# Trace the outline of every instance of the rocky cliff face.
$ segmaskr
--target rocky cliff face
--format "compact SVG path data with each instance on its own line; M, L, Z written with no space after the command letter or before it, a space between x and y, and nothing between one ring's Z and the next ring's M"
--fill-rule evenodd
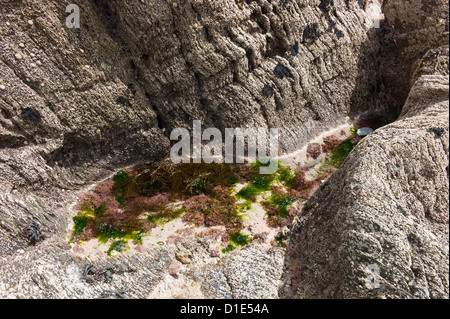
M55 1L2 2L1 33L1 100L0 163L3 189L0 209L2 218L2 254L8 254L27 243L20 239L20 231L35 218L48 233L56 232L64 222L56 204L66 197L62 191L76 189L104 176L115 167L142 160L157 160L168 154L169 132L176 127L191 127L193 120L201 120L205 126L228 127L275 127L283 129L281 148L291 151L303 145L318 132L330 125L342 122L353 104L355 109L364 109L376 81L376 59L369 57L378 51L376 29L369 29L365 1L247 1L241 4L230 1L98 1ZM69 29L65 26L66 6L73 2L80 6L81 29Z
M448 170L448 75L437 75L433 67L430 73L421 75L413 86L399 120L377 131L362 141L349 157L344 165L315 195L303 212L295 229L290 248L291 258L298 261L294 276L291 280L297 298L347 298L379 296L398 298L407 297L430 298L449 298L448 266L449 259L448 242L448 185L449 181ZM448 65L448 47L441 48L446 56L443 65Z
M405 4L393 1L385 1L384 9L390 29L383 41L392 43L396 48L391 47L394 59L391 64L382 63L384 79L394 91L391 102L406 100L399 118L396 122L380 129L361 142L340 170L321 188L302 213L295 228L286 264L291 268L285 274L285 280L288 284L281 294L303 298L449 298L448 261L448 214L449 210L448 193L448 108L448 46L438 47L448 42L448 8L448 2L438 3L431 1L410 1ZM409 75L399 79L398 74ZM409 91L407 98L403 95Z
M412 77L414 72L419 65L420 58L429 50L440 46L449 42L448 33L449 35L448 1L435 0L417 1L405 1L385 0L383 3L383 11L386 19L385 22L387 29L382 41L383 52L381 65L384 82L389 89L389 93L392 98L391 102L400 112L409 94L411 88L415 81Z
M413 77L415 83L400 119L369 138L354 152L340 172L319 192L297 228L300 233L288 251L293 256L299 253L303 261L297 273L300 282L280 294L299 297L354 297L366 291L356 284L368 263L377 265L390 285L419 297L448 297L448 279L441 270L448 266L448 246L441 244L448 234L448 201L443 197L448 184L448 168L442 163L448 156L448 104L443 96L445 78L438 69L421 76L414 63L430 49L448 41L448 1L409 1L410 11L404 10L403 1L384 1L386 20L379 29L373 27L378 1L299 0L295 1L208 1L204 0L174 1L92 1L1 1L0 34L0 254L0 297L99 297L106 291L113 296L149 297L167 282L166 275L174 262L174 254L186 247L159 248L149 254L117 257L108 271L106 262L94 265L101 274L94 287L83 262L73 255L63 238L70 215L67 207L78 191L113 172L115 168L142 161L155 161L167 156L170 130L177 127L192 127L192 120L202 120L205 126L228 127L278 127L282 129L282 149L286 152L300 148L321 131L360 113L394 109L390 105L403 105ZM199 272L185 281L197 279L207 290L190 292L209 297L276 297L282 273L284 249L264 251L251 247L238 252L214 267L199 266ZM69 29L65 27L66 5L74 2L81 8L81 29ZM37 224L45 240L33 247L29 234ZM258 279L252 259L267 265L267 278ZM198 255L207 260L210 253L207 244L194 242ZM338 255L331 253L326 243L339 243ZM427 18L416 21L408 15L411 10ZM117 279L111 284L106 276L107 271ZM259 295L260 287L269 287L266 295ZM236 272L246 273L251 277L235 276ZM356 273L347 273L349 264ZM401 296L389 290L389 296ZM134 292L122 291L127 286Z

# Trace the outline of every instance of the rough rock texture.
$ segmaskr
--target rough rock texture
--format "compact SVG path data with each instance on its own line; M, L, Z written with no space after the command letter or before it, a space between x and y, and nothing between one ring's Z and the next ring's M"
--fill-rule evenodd
M242 10L232 1L38 1L1 1L0 34L0 186L0 251L1 297L54 298L95 298L103 296L145 298L165 280L175 256L173 247L137 256L122 256L104 263L125 264L143 270L136 273L114 274L112 283L83 278L83 268L88 261L75 258L63 238L70 215L67 204L73 201L77 191L107 175L116 167L144 160L158 160L167 153L169 144L167 136L172 128L180 126L189 127L194 119L222 128L249 125L279 127L299 126L303 132L292 148L306 142L310 135L346 116L358 72L357 61L360 55L370 54L378 44L368 40L364 9L354 2L348 14L341 2L332 8L319 8L320 1L248 1ZM280 276L282 259L280 253L263 292L258 289L266 285L264 281L256 281L254 290L241 284L255 281L254 272L234 278L231 286L213 284L235 274L225 266L218 268L213 265L204 288L204 295L214 297L237 296L277 296L276 275ZM64 25L68 3L77 3L81 10L81 29L67 29ZM253 257L270 267L272 258L251 250L251 256L234 255L245 269ZM39 224L44 240L31 247L26 231L31 222ZM191 252L203 257L201 245L192 244Z
M382 97L383 102L389 103L392 109L396 109L400 113L403 106L414 82L411 77L418 66L417 63L421 57L425 55L428 50L435 48L449 42L449 4L448 0L410 0L406 1L390 0L383 0L383 11L385 18L382 42L381 67L380 73L383 78L383 83L390 98L388 102Z
M226 299L232 298L237 299L273 299L278 298L278 289L281 283L281 278L283 269L284 255L284 249L280 248L273 248L265 251L255 246L250 246L231 254L216 264L212 263L196 270L192 273L192 277L201 284L205 298Z
M145 160L157 160L169 153L168 135L173 127L190 127L194 119L219 128L252 126L282 128L281 147L286 150L299 148L324 128L343 121L353 103L355 110L364 108L376 80L375 60L373 56L378 50L377 30L367 28L366 1L246 1L242 8L233 1L192 0L188 1L86 1L1 1L0 34L0 183L1 187L0 216L0 255L7 255L28 244L22 233L30 222L37 222L48 236L63 229L67 218L61 208L71 200L74 191L107 175L116 167ZM66 7L71 2L80 6L81 29L68 29L65 25ZM366 60L362 69L359 61Z
M180 245L156 246L151 252L120 255L103 260L91 261L78 258L72 253L70 245L63 241L54 237L32 250L17 252L14 257L0 259L0 298L26 298L39 299L68 298L72 299L125 298L217 298L221 299L232 298L277 298L283 267L283 249L275 248L265 251L255 247L249 247L232 253L220 261L210 258L209 244L205 241L196 239L189 240ZM176 261L176 257L187 252L193 257L189 265L185 267L183 274L178 274L175 280L171 275L172 266ZM154 290L159 291L155 297Z
M97 276L85 271L88 261L77 258L70 251L70 245L60 240L50 239L32 251L20 252L6 262L4 260L0 262L2 280L0 284L0 297L5 298L50 299L67 298L71 299L124 298L145 298L158 282L162 280L173 257L164 248L156 249L154 253L129 257L125 260L120 258L101 262L93 263L93 271L100 270L104 273Z
M118 167L143 161L162 159L168 152L170 129L181 126L190 127L194 118L220 128L253 126L282 128L282 151L292 151L303 146L320 131L343 121L346 116L378 108L371 102L381 92L385 101L389 101L381 85L378 66L392 57L379 61L380 38L387 29L370 28L370 6L380 2L372 0L262 0L238 2L227 0L126 1L122 0L0 1L0 297L53 298L148 297L179 268L172 266L177 252L187 250L182 247L158 247L146 254L125 255L95 263L100 275L84 271L87 261L74 256L64 239L66 225L72 217L68 207L79 191L112 173ZM200 295L217 298L240 297L275 297L281 274L281 250L261 251L254 247L238 251L218 263L207 258L210 253L204 243L193 242L189 249L198 253L198 259L184 280L204 278ZM408 192L403 182L392 189L394 181L378 181L409 215L407 222L389 218L383 225L391 235L386 241L394 252L414 257L414 278L433 287L413 294L424 296L444 296L448 291L433 282L441 278L439 259L410 254L404 237L414 233L428 253L436 239L425 237L435 228L436 236L445 236L445 227L437 221L448 204L431 185L419 182L415 192ZM428 170L436 182L444 173L420 155L438 159L438 142L446 146L444 138L432 139L433 134L440 135L442 113L437 106L436 116L426 116L420 103L415 103L413 96L400 122L386 128L417 147L414 153L398 138L399 150L390 161L404 165L399 172L414 172L416 180ZM393 71L386 83L396 88L396 80L409 81L410 59L416 59L431 47L438 34L448 38L448 13L442 29L426 19L419 24L423 31L416 41L418 49L403 44L398 54L403 72ZM334 178L338 199L345 185L338 178L350 173L366 183L369 172L377 172L365 151L356 151L344 170ZM347 205L361 205L368 219L375 217L367 205L374 200L383 212L395 213L386 198L367 197L368 203L349 197L342 202L341 214ZM77 3L81 10L81 29L65 28L66 5ZM369 153L377 161L394 137L387 131L367 139L381 138ZM402 7L404 1L388 0L388 21L407 20ZM395 278L400 278L401 268L409 269L388 250L383 255ZM336 296L347 296L346 288L339 289L326 267L318 281L324 289L328 279ZM38 225L43 239L33 246L27 233L33 222ZM360 244L375 242L355 228L342 241L354 245L352 234L368 239ZM298 297L326 296L305 284ZM411 33L412 27L391 33L390 44ZM422 137L429 147L419 149L419 141L412 133L434 129ZM432 18L442 12L426 5L422 11ZM410 1L412 7L437 2L449 6L447 1ZM336 234L347 234L340 225L346 219L338 219ZM357 258L357 251L341 246L343 253L356 253L348 258ZM256 271L265 268L267 276L260 279ZM326 240L342 238L326 231ZM313 242L302 253L313 254ZM426 217L420 223L410 216L422 215ZM346 268L333 260L332 267ZM418 81L425 86L433 81ZM372 189L366 189L365 194L372 195ZM422 184L431 188L425 193ZM110 283L107 271L115 280ZM108 262L115 266L107 270Z
M286 282L290 281L290 286L282 290L283 295L301 298L346 298L369 297L413 298L449 298L449 292L449 169L449 105L448 46L439 48L442 52L440 63L447 69L444 73L436 71L435 64L422 69L414 84L398 121L376 131L364 139L350 155L341 169L318 191L302 213L295 228L287 259L293 273L286 272Z
M222 266L224 275L228 278L228 282L233 298L240 299L247 299L251 298L262 299L273 299L278 297L278 287L283 268L283 255L281 249L274 249L268 252L264 252L255 247L250 247L241 253L233 255L223 261Z

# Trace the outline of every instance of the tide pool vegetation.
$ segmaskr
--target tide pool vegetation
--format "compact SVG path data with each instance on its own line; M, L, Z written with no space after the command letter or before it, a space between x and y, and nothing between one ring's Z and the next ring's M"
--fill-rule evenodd
M238 232L231 235L230 236L230 242L226 248L222 249L222 253L226 254L235 250L239 247L243 247L249 245L252 241L249 235L244 235L240 232Z
M73 219L74 225L70 242L81 242L95 238L102 244L112 243L106 253L126 251L128 242L132 241L136 244L142 244L144 236L149 233L156 227L163 227L168 223L180 218L187 224L196 227L208 227L223 226L230 238L229 245L223 249L228 252L251 243L251 238L241 232L244 228L244 219L252 208L252 203L257 202L259 195L264 195L260 202L267 213L269 226L278 227L287 223L292 219L291 207L296 201L305 199L300 194L317 184L306 180L304 170L293 171L279 162L274 174L261 174L260 168L266 164L259 161L248 165L213 164L175 164L165 161L160 163L139 166L128 170L120 170L109 180L99 184L93 191L83 195L77 208L79 212ZM341 164L354 146L346 143L329 152L329 159L324 165L336 166ZM236 193L233 188L239 183L247 184Z
M321 167L317 170L318 176L323 176L329 174L330 170L340 168L343 164L356 145L352 140L347 140L342 143L330 151Z

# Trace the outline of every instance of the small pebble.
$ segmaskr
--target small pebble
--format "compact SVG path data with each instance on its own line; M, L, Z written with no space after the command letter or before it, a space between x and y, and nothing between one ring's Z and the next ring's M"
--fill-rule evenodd
M6 86L4 85L0 85L0 90L5 90L6 88Z
M361 137L365 137L373 133L375 131L371 128L365 127L363 128L361 128L357 130L357 135Z
M19 60L23 59L23 57L20 53L16 53L15 56L16 59Z
M28 20L28 23L31 27L34 23L33 20Z
M36 64L38 65L42 65L41 61L37 61Z
M35 68L36 66L36 64L35 63L31 63L30 66L30 67Z
M188 264L192 263L191 262L187 257L179 255L176 255L176 259L180 262L185 265Z
M19 47L22 48L26 47L25 46L24 43L19 43Z
M10 22L6 22L6 25L9 26L10 26Z

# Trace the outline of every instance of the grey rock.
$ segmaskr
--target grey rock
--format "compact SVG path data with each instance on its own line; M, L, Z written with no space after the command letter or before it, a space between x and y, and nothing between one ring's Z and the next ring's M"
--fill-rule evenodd
M162 159L167 156L170 143L168 136L174 127L191 127L194 119L202 120L205 126L228 127L279 127L282 153L299 149L321 132L351 116L374 108L379 98L372 95L381 71L387 86L394 91L394 102L403 105L412 84L416 83L399 121L368 137L349 159L341 171L316 196L338 201L317 201L317 205L337 205L333 207L313 207L314 212L334 212L336 224L300 219L299 229L310 223L316 227L315 239L297 239L305 258L301 271L304 286L293 294L298 297L355 296L367 290L354 288L356 278L368 276L367 262L379 264L386 283L404 291L390 296L448 297L448 277L442 271L448 264L448 228L442 220L448 219L448 203L443 195L448 182L448 170L440 159L448 155L448 122L442 114L446 91L438 74L424 75L411 63L448 39L448 1L385 1L386 29L368 30L364 22L367 15L364 7L353 2L337 1L332 5L317 1L247 1L241 10L235 2L226 0L145 1L33 0L19 3L1 0L0 25L0 298L146 298L167 275L176 254L188 254L195 272L204 275L205 295L218 298L277 298L283 267L283 250L278 248L267 252L251 247L237 251L212 266L208 244L196 241L180 246L157 246L149 253L126 254L98 261L81 260L73 254L64 239L71 213L68 208L78 194L123 166ZM90 261L96 269L104 269L107 264L124 265L139 272L109 272L113 280L85 280L84 265ZM65 6L76 2L82 9L82 24L79 30L64 27ZM32 221L39 225L40 241L31 247L27 230ZM382 237L369 233L371 229L383 231ZM379 62L380 48L388 52ZM378 178L389 174L393 177L387 181ZM374 177L369 188L361 187ZM313 247L323 248L316 256ZM354 265L361 258L369 261Z
M206 298L215 299L232 299L232 290L228 283L227 278L221 269L215 265L216 266L208 266L202 269L201 276L199 280L202 284L202 290Z
M380 96L380 100L384 100L383 102L395 107L401 111L412 87L416 79L414 74L419 66L420 58L429 50L449 43L449 4L448 0L425 0L408 2L396 0L385 0L383 3L383 12L385 16L385 20L383 23L386 33L383 39L382 54L380 58L381 67L385 85L389 88L391 99L387 100Z
M180 272L182 264L178 261L173 261L169 267L168 271L170 275L171 275L175 278L178 278L178 276Z
M18 229L24 229L32 217L39 222L44 233L60 235L67 221L66 208L77 192L112 173L116 168L145 161L158 160L168 155L170 145L168 136L173 128L192 127L192 120L202 120L204 126L227 127L280 127L280 148L284 151L291 151L301 147L325 128L343 121L352 104L364 108L367 103L367 94L374 85L375 76L357 80L360 72L358 59L362 54L370 64L379 48L378 35L369 33L360 16L367 15L362 8L335 3L336 15L325 21L316 1L291 1L285 4L263 0L245 3L243 11L232 1L188 0L175 6L166 1L129 3L123 0L97 1L79 0L74 2L82 9L81 29L67 29L64 24L66 6L74 1L32 1L16 4L2 1L3 14L0 18L0 78L5 89L0 90L0 218L6 225L0 229L1 247L0 254L4 256L27 244L27 239L16 235ZM301 42L306 27L312 28L308 43ZM330 25L343 31L344 37L337 37ZM21 61L15 58L19 42L25 45L20 49ZM375 74L375 64L364 72ZM364 93L352 95L356 87Z
M231 289L233 298L240 299L273 299L278 298L278 290L281 283L281 277L283 268L284 256L283 249L279 248L274 248L266 252L255 246L250 246L230 255L222 261L220 267L227 278L227 282Z
M284 297L311 298L357 298L361 297L398 298L449 298L449 257L448 252L449 228L448 165L449 151L448 142L449 132L448 101L449 81L448 70L445 74L430 68L430 73L421 75L414 84L398 121L378 130L361 141L343 165L313 197L299 218L288 252L287 267L298 261L295 276L291 278L295 285L289 290L283 290ZM448 62L448 46L439 48ZM396 168L394 179L390 174L392 166Z

